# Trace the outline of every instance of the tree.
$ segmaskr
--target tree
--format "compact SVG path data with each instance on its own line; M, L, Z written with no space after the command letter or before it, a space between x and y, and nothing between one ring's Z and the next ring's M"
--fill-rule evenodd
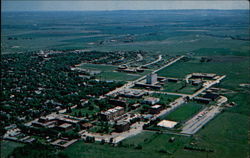
M110 138L109 142L110 144L113 143L113 138Z
M105 144L105 140L103 139L102 139L100 144L102 145Z

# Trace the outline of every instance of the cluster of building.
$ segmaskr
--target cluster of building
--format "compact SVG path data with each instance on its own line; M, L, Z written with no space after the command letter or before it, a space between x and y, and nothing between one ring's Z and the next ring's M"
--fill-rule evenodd
M68 115L62 114L58 114L52 113L52 114L45 116L40 117L40 118L35 120L30 123L26 124L29 126L45 128L52 128L61 131L67 131L71 129L77 125L75 124L79 124L85 120L84 118L73 117Z
M139 67L129 67L126 65L120 65L117 69L117 71L122 72L131 73L144 72L144 70Z
M202 79L207 79L211 80L213 79L217 79L218 76L216 74L210 73L190 73L192 74L188 74L185 78L187 84L188 83L191 81L191 84L195 86L200 85L205 82L202 81L204 80Z
M219 99L220 95L215 93L207 93L205 94L201 97L194 97L194 101L196 101L202 103L208 104L212 101L217 101Z
M132 124L136 122L141 120L141 115L139 114L128 113L126 114L125 114L119 117L116 122L115 127L115 131L118 132L123 132L129 130L131 125Z
M125 110L126 106L122 105L123 101L120 99L111 99L112 103L116 103L120 102L119 105L121 106L116 106L113 108L107 110L100 113L100 119L104 121L115 122L115 131L119 132L123 132L124 131L129 130L130 126L134 123L141 120L144 116L140 114L135 112L132 111L134 110L140 107L142 103L143 104L151 105L148 109L148 114L152 115L152 116L159 113L163 110L163 106L158 104L157 104L160 100L159 98L153 97L144 97L139 103L131 104L131 108L129 109L133 110L127 113ZM147 94L140 90L124 90L119 93L119 95L125 96L129 97L142 98L142 96Z
M142 90L136 90L130 89L126 89L118 92L120 93L118 95L122 97L135 98L140 98L148 93Z
M25 143L31 143L35 141L36 139L33 137L27 135L21 132L21 128L20 130L15 124L12 124L12 125L5 127L6 128L4 129L8 131L4 134L3 138L7 140L9 140Z
M105 121L109 121L114 119L114 118L119 116L123 114L124 114L125 110L124 107L118 106L115 107L111 109L106 110L108 111L102 111L100 115L101 119Z
M146 76L146 81L143 81L135 83L136 88L137 87L141 87L155 89L161 89L162 85L166 83L164 82L167 81L167 78L163 77L157 77L159 76L155 73L151 73Z

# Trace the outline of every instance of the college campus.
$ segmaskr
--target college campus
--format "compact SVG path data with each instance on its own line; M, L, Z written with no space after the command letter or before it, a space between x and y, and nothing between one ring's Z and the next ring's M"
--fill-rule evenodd
M249 90L250 84L249 63L249 15L248 10L151 10L137 11L132 11L40 12L5 12L3 18L1 41L1 106L0 110L1 130L1 158L84 158L107 158L114 157L125 158L129 157L148 158L200 158L204 157L223 158L247 158L249 154L248 138L249 126Z

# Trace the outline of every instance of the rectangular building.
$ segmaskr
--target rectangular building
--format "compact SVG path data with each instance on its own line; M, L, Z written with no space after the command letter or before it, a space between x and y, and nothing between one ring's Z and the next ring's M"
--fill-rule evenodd
M117 106L117 107L110 109L106 111L101 112L100 116L102 120L107 121L112 120L116 117L120 116L121 115L125 112L124 108L120 106Z
M147 75L146 80L146 84L152 84L152 85L157 83L157 74L155 73L151 73Z
M153 105L159 102L161 100L158 98L152 97L148 97L144 99L143 102L143 103Z

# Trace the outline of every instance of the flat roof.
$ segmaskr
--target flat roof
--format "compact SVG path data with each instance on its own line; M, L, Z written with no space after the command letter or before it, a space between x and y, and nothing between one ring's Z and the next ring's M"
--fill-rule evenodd
M169 128L173 128L178 122L167 120L163 120L156 125L159 126Z
M153 105L155 106L151 106L151 108L158 108L162 106L160 105Z
M66 123L62 124L58 127L64 128L67 128L71 126L72 126L72 124Z
M159 98L151 97L147 97L143 100L148 101L154 101L159 100Z

